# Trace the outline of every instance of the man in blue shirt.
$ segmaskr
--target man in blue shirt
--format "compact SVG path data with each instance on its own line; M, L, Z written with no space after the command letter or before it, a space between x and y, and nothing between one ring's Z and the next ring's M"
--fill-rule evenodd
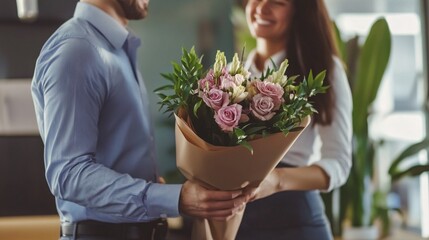
M62 239L151 239L155 236L165 235L156 228L164 223L158 219L177 216L181 213L192 216L222 220L231 216L243 207L249 196L239 190L229 192L208 190L191 181L187 181L182 185L157 184L157 171L153 129L150 121L147 94L144 84L136 64L136 51L140 44L140 40L126 29L128 19L143 19L147 13L148 0L83 0L77 4L74 17L61 26L44 45L37 61L32 86L32 92L40 133L45 145L45 157L46 179L55 199L61 222Z

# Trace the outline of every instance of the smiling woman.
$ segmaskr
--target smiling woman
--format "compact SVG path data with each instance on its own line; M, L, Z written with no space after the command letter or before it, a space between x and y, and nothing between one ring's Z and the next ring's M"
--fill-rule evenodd
M275 0L271 1L253 0L249 0L246 9L246 15L249 25L249 29L253 36L257 36L260 41L264 38L264 41L269 40L272 44L276 43L274 51L282 50L287 39L287 35L290 30L290 27L294 11L292 3L292 0Z
M237 239L313 239L328 240L332 237L318 190L329 191L344 184L349 174L351 163L351 122L352 104L351 95L346 75L337 54L336 44L333 37L332 26L323 0L249 0L244 2L246 17L249 30L256 39L256 48L250 52L245 66L255 77L268 68L272 69L286 58L290 61L286 76L300 75L296 81L302 81L307 71L319 72L326 70L327 75L324 84L330 86L326 94L311 98L318 112L313 119L313 124L304 131L277 167L260 186L255 198L262 198L247 205Z

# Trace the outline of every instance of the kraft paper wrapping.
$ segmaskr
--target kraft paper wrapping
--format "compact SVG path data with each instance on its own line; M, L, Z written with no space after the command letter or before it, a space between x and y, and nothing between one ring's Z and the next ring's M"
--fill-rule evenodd
M215 146L206 142L196 135L184 119L188 120L184 114L179 117L175 114L176 122L175 130L176 146L176 159L177 167L187 179L194 180L209 188L224 190L234 190L249 186L253 187L257 187L261 182L275 167L281 160L301 133L302 131L291 132L286 136L282 133L273 134L263 138L259 138L248 142L253 148L253 156L248 149L241 146ZM213 221L205 219L201 219L195 220L192 233L192 239L199 240L234 240L244 213L243 211L226 221ZM305 128L310 124L310 117L306 117L301 123L300 126Z

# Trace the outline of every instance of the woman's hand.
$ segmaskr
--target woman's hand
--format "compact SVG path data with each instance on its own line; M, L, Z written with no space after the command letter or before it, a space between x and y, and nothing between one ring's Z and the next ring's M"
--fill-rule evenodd
M279 191L280 191L280 180L279 173L278 169L274 169L261 183L258 188L248 188L247 187L246 192L250 192L250 197L249 201L253 201L259 199L267 197Z
M276 168L263 180L258 188L246 188L247 196L249 193L251 197L249 201L253 201L259 199L264 198L273 194L281 191L298 190L324 190L328 189L329 185L329 177L324 170L320 167L316 165L310 165L312 166L289 168Z

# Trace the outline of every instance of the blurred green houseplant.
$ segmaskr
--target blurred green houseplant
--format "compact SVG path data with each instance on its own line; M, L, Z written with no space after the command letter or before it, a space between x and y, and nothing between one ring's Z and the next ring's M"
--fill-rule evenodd
M347 66L349 79L353 94L353 126L354 140L353 165L348 182L341 190L341 208L339 217L336 222L331 214L330 219L335 223L336 235L341 234L341 225L346 217L350 217L352 226L357 227L371 225L375 218L380 218L382 223L382 235L388 234L389 226L388 211L392 210L387 207L385 201L385 194L377 191L372 195L370 187L374 163L374 154L377 144L369 138L367 120L371 112L370 106L375 98L390 55L391 37L387 23L382 17L374 23L364 45L359 50L358 43L358 36L346 42L341 40L340 34L337 27L337 38L341 55ZM389 169L389 174L393 182L407 176L417 176L424 172L429 171L429 164L409 164L410 157L429 147L429 137L419 142L411 145L401 152L393 161ZM332 196L328 195L325 198L329 211ZM408 165L405 169L401 169L401 164Z
M324 196L325 204L327 208L327 213L333 227L334 235L341 235L341 225L346 218L349 219L353 227L363 227L372 225L374 218L372 201L371 182L373 174L374 156L375 143L370 138L368 128L368 117L372 114L371 110L371 106L376 97L378 90L390 57L391 45L391 34L387 22L383 17L374 22L368 35L363 45L359 46L359 38L355 37L346 42L342 40L340 33L336 27L336 35L341 57L345 63L348 77L352 91L353 101L353 164L348 181L340 190L340 211L339 216L334 217L332 214L332 193Z
M406 148L401 152L398 155L392 162L388 172L391 178L392 184L397 181L405 177L413 177L418 176L423 173L429 171L429 163L423 164L415 163L411 157L421 152L421 151L429 148L429 138L427 137L421 141L411 145ZM387 205L386 198L386 194L379 191L374 193L373 201L374 199L373 208L373 216L377 217L381 220L382 226L382 232L381 236L386 236L390 234L390 223L389 212L393 210L399 213L405 224L403 212L398 208L393 208ZM407 165L406 169L401 167L402 164Z

